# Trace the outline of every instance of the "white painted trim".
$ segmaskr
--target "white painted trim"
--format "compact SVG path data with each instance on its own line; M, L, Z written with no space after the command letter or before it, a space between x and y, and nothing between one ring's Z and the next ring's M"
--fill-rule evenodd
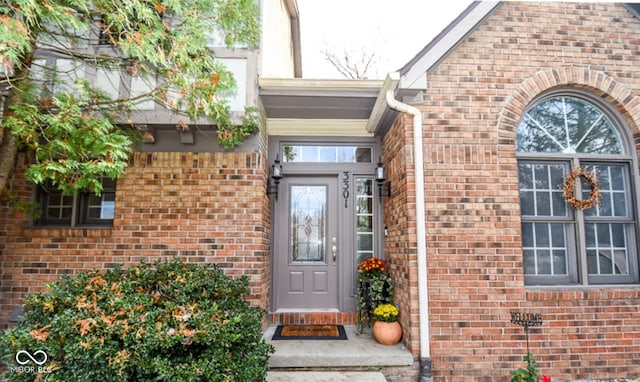
M352 91L354 94L359 93L366 93L377 92L383 82L382 80L367 80L313 79L289 78L259 78L259 87L262 95L271 95L272 93L281 94L284 92L308 95L317 94L329 95L333 90L341 95L348 91Z
M387 75L380 89L366 127L366 131L370 133L375 134L387 108L386 94L388 90L396 90L400 79L400 73L394 72Z
M343 136L366 137L372 137L373 133L367 132L366 128L367 124L367 120L338 119L282 119L274 118L266 120L267 132L268 136Z

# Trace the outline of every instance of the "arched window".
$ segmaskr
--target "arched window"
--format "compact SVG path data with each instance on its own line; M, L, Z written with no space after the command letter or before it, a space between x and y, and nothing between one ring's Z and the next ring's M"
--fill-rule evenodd
M517 148L525 281L529 285L560 284L617 284L638 282L638 228L636 222L636 202L634 194L633 156L623 137L621 125L614 115L581 95L558 93L538 100L530 106L521 119L517 133ZM596 173L602 197L599 206L582 210L572 208L564 198L563 186L570 171L579 166ZM579 177L574 192L578 199L589 199L591 186L583 177Z

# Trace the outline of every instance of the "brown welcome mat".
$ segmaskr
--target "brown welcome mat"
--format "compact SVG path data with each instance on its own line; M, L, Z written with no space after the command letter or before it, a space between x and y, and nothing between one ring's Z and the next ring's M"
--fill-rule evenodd
M276 329L272 339L273 340L347 340L346 332L342 325L279 325Z

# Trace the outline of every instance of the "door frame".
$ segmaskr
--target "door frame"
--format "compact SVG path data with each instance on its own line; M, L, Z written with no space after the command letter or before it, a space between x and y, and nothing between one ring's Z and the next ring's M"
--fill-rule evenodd
M340 196L338 203L338 218L341 232L346 232L339 241L338 246L339 255L343 261L339 263L338 271L338 311L343 312L356 312L354 293L356 272L355 255L355 188L355 178L360 177L374 177L378 159L381 155L379 139L372 137L312 137L290 136L270 136L268 143L268 159L267 168L271 166L277 157L281 161L283 177L307 177L320 176L337 177ZM371 163L303 163L287 162L282 159L283 147L290 144L301 145L359 145L371 147L372 151ZM280 282L275 277L275 263L274 259L275 239L278 221L275 220L276 208L283 207L276 203L283 203L284 197L277 200L271 197L271 208L271 282L269 296L269 303L270 311L276 312L274 283ZM374 181L374 214L375 218L373 222L374 238L374 253L376 257L383 257L383 241L384 225L382 216L383 206L378 200L378 191ZM304 312L317 310L307 308L294 311ZM289 191L280 186L279 193ZM342 204L346 201L347 208Z

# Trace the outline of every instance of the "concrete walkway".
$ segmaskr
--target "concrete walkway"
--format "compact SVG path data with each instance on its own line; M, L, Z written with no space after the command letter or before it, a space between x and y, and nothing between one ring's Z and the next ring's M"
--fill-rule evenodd
M297 371L282 372L272 371L268 373L267 382L387 382L383 374L379 372L317 372Z

